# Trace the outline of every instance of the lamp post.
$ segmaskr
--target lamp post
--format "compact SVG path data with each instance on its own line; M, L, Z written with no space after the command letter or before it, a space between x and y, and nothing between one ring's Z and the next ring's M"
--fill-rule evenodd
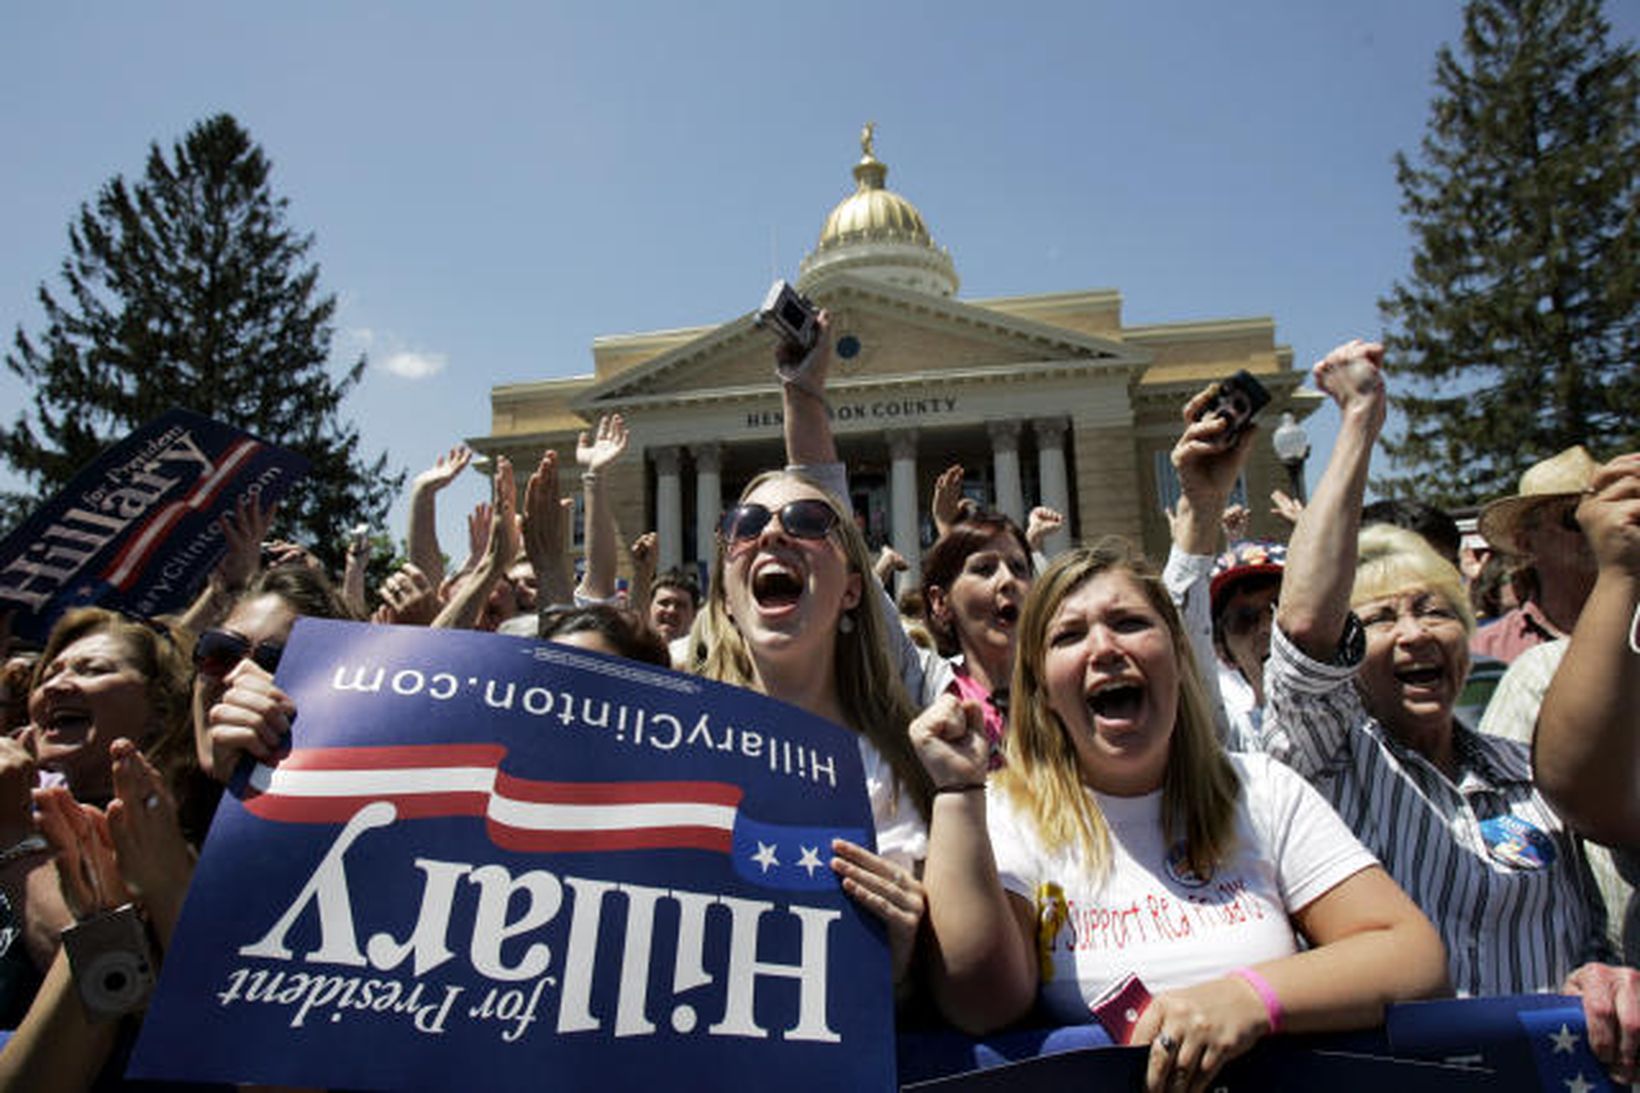
M1311 448L1308 437L1303 427L1297 423L1291 412L1283 412L1281 422L1273 432L1272 443L1278 459L1287 470L1294 498L1304 504L1307 500L1304 486L1303 469Z

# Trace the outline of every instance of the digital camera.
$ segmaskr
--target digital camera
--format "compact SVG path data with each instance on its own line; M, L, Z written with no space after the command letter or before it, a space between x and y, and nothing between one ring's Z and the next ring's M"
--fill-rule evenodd
M1257 379L1245 370L1239 370L1233 375L1217 383L1212 397L1193 420L1200 421L1210 416L1218 416L1228 421L1228 427L1214 440L1221 448L1233 445L1250 424L1259 411L1270 401L1269 393Z
M816 344L819 336L818 309L782 278L772 285L754 320L759 328L769 330L796 350L794 364L806 357Z
M61 935L78 993L91 1018L98 1021L121 1016L139 1009L145 1004L154 983L154 963L144 925L133 904L100 913L63 930Z

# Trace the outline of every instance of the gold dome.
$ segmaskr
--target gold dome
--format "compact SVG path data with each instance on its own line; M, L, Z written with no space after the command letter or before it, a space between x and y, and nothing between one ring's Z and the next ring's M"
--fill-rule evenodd
M836 206L827 217L814 251L803 260L799 288L813 283L823 271L848 269L874 278L946 296L954 295L958 282L949 253L936 246L919 211L910 201L884 187L888 167L873 155L874 123L868 123L861 132L862 157L852 170L856 183L855 191Z
M898 194L883 188L888 168L872 154L869 137L863 141L864 153L853 169L857 190L832 210L821 231L818 244L819 249L856 241L876 240L931 245L932 241L920 213L912 203Z

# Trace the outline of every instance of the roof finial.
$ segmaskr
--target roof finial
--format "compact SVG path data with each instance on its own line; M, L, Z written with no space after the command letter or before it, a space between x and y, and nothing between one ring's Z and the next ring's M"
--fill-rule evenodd
M861 130L860 139L862 157L853 169L853 174L857 182L857 191L883 188L888 168L874 156L874 140L876 125L875 121L868 121Z
M869 158L874 158L874 136L876 125L875 121L868 121L862 129L860 139L863 156Z

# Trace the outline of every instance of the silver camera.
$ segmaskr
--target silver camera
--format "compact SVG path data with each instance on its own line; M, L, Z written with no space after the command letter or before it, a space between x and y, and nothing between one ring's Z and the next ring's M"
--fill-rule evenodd
M61 935L78 993L91 1018L95 1021L118 1017L137 1010L145 1005L154 983L154 961L143 922L132 903L100 913L63 930Z
M753 322L760 328L769 330L796 350L793 364L807 356L817 343L819 335L818 312L813 303L800 294L786 281L782 279L773 283Z

